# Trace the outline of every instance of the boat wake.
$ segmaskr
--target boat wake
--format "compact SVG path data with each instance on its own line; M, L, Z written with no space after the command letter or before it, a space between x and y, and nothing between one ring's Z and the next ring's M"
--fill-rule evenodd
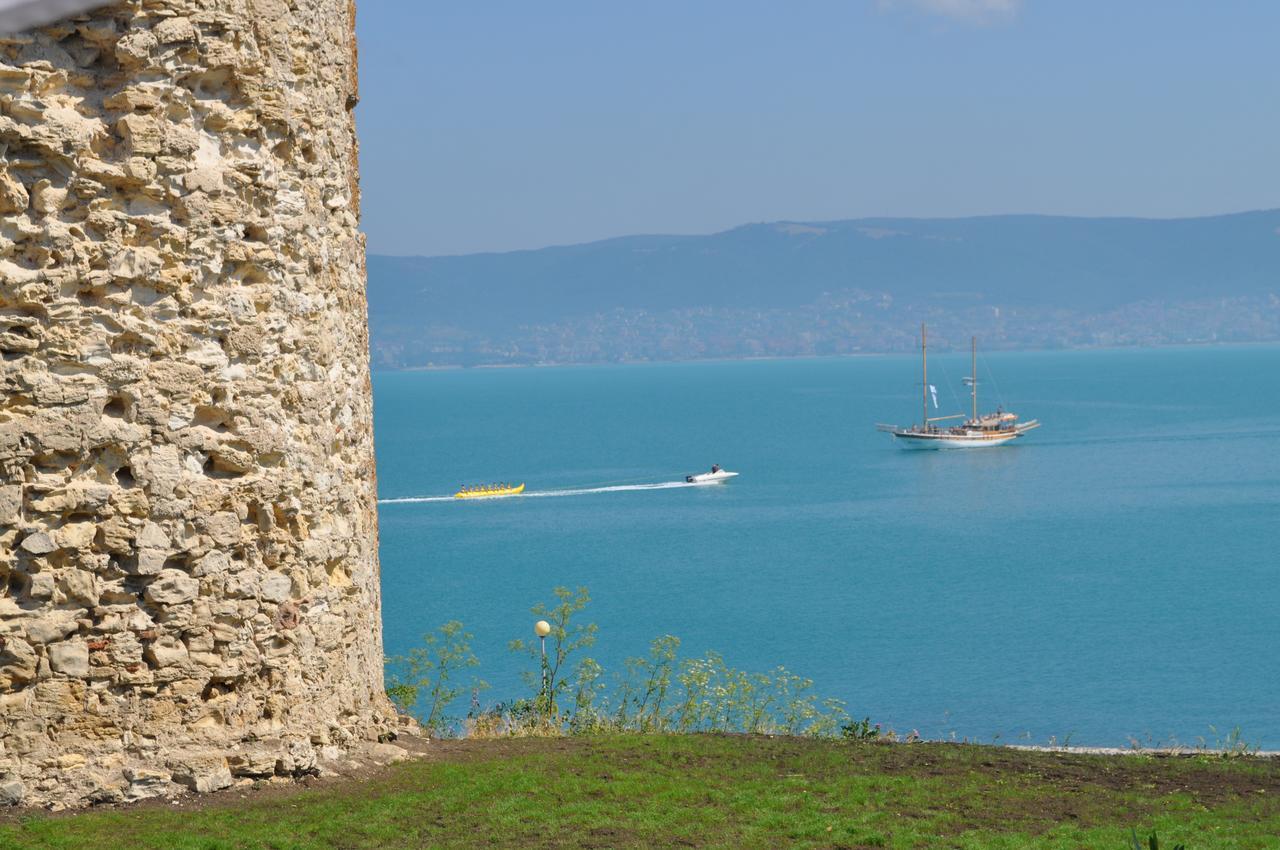
M485 501L491 499L518 498L547 498L588 495L606 493L659 490L696 487L701 485L684 481L639 484L629 484L593 487L557 489L540 491L526 491L520 496L475 497L464 501ZM380 499L377 504L401 504L462 501L452 496L422 496Z
M657 490L693 487L698 485L683 481L673 481L660 483L619 485L585 488L527 492L523 495L534 497L555 497L585 495L601 493Z

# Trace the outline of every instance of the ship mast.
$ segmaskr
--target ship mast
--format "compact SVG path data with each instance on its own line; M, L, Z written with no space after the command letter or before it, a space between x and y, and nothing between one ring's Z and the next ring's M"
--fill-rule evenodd
M926 327L923 322L921 334L922 345L922 428L927 431L929 422L928 413L928 405L929 389L927 377L927 340Z
M976 335L971 340L972 349L971 380L972 412L972 419L975 423L978 419L977 396L976 356Z

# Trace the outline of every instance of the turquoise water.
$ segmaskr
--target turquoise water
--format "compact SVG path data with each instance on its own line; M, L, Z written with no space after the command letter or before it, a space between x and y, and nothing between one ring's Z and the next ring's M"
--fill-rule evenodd
M992 354L984 392L1046 425L1015 445L979 451L906 452L873 425L918 418L918 362L905 357L378 374L373 382L381 498L451 495L460 483L526 481L531 491L676 481L717 461L742 476L723 487L610 491L552 498L386 503L379 506L387 652L402 652L439 623L460 618L474 634L490 701L517 692L519 662L505 645L532 630L528 608L558 585L589 586L601 640L592 654L612 670L659 634L677 634L689 654L718 649L733 666L763 670L780 664L815 679L819 692L847 700L851 713L928 736L1108 745L1212 739L1238 725L1249 742L1280 748L1280 556L1280 346ZM930 358L943 407L961 407L967 355Z

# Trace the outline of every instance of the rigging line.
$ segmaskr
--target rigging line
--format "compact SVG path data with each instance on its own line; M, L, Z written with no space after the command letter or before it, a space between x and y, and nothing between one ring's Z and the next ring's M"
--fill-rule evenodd
M1002 409L1008 409L1004 399L995 380L994 375L985 356L982 356L981 359L983 366L992 385L992 387L998 403Z
M939 358L938 370L942 372L943 377L943 381L946 385L947 390L951 395L956 406L956 409L964 410L965 406L961 402L950 379L949 374L944 366L941 358Z

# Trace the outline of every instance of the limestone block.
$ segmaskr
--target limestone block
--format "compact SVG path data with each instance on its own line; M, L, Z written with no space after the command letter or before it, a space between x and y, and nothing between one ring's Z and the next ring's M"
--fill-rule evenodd
M196 31L190 19L186 17L174 17L162 21L153 28L152 32L160 44L168 44L190 42L196 41Z
M137 554L136 562L132 571L139 575L145 576L156 575L162 572L169 559L169 550L140 549Z
M198 559L193 566L192 575L199 577L217 575L227 572L231 567L231 558L225 551L213 550Z
M72 640L52 645L48 649L50 663L54 672L81 678L87 676L89 672L89 655L86 642L78 640Z
M20 485L10 485L0 486L0 524L10 524L16 521L20 509L22 505L22 489Z
M171 764L173 781L186 787L195 792L210 792L230 787L234 782L226 757L219 754L202 754L185 757L181 762Z
M260 596L265 601L280 603L288 599L292 590L293 583L289 576L276 572L269 572L262 580L260 584Z
M94 573L87 570L76 569L60 574L57 579L57 586L66 601L80 604L88 608L96 606L100 599L99 585L100 581Z
M241 572L227 575L222 584L224 596L234 599L250 599L257 596L259 584L255 575Z
M158 155L162 149L164 138L163 125L154 116L135 114L131 114L121 117L116 125L116 129L124 142L130 157Z
M37 655L30 645L21 639L10 636L0 639L0 687L9 688L29 682L35 678L37 671Z
M129 32L117 41L115 47L115 55L118 62L125 66L136 66L149 58L150 52L158 45L158 39L150 31L143 29Z
M210 459L215 463L215 467L222 471L234 473L248 473L256 470L258 466L256 459L250 453L232 446L224 445L215 448L210 451Z
M21 780L15 779L0 780L0 805L16 806L22 803L26 795L26 789L24 784Z
M156 178L157 168L155 162L142 156L135 156L130 158L123 164L122 171L128 179L141 183L148 183Z
M172 543L169 536L162 526L155 522L146 521L138 533L136 539L137 545L141 548L146 548L167 550Z
M170 775L168 771L142 767L125 768L123 773L128 785L124 792L124 798L129 802L161 796L171 793Z
M42 179L35 184L31 193L31 207L35 212L45 215L55 213L61 210L67 203L67 189L54 187L48 179Z
M227 757L229 768L233 776L264 777L274 775L277 771L277 766L280 760L280 748L278 744L271 742L265 742L258 746L248 746L238 752L234 752Z
M25 537L18 548L24 551L36 555L44 555L56 551L60 548L51 535L45 532L36 532Z
M241 523L239 517L231 512L224 511L215 513L206 518L204 522L204 531L217 546L230 546L240 542L241 532Z
M147 488L153 498L171 495L176 488L182 473L181 463L177 447L172 445L161 444L152 446L150 452L131 459L135 475Z
M135 281L145 281L153 277L160 269L162 262L158 252L152 248L142 247L123 250L114 256L109 263L107 269L114 277L120 280Z
M19 213L27 210L29 203L29 193L22 183L10 176L7 171L0 171L0 213Z
M57 762L57 766L62 769L76 769L85 766L86 762L84 755L77 753L68 753L58 757Z
M159 668L169 667L188 661L189 653L185 645L178 639L171 636L165 636L159 638L144 650L143 657L150 663Z
M26 625L26 636L28 641L35 645L53 644L64 639L77 631L78 626L74 619L66 614L59 616L51 615L30 619Z
M221 169L213 168L203 168L186 173L183 177L183 184L187 191L201 191L212 194L221 191L223 186L223 173Z
M138 664L143 661L143 646L135 634L128 632L121 632L112 636L106 647L112 664L121 667Z
M81 522L67 522L58 532L58 539L62 549L88 550L92 547L97 531L97 527L95 523L87 521Z
M210 634L215 642L229 643L237 639L238 631L234 625L222 620L214 622L210 629Z
M61 488L38 495L34 493L30 501L31 508L36 511L56 513L57 512L93 512L105 506L111 495L110 488L90 485L79 485L73 488Z
M31 576L24 595L33 600L48 600L52 598L55 588L54 577L47 569Z
M160 606L172 606L191 601L199 594L199 581L179 569L162 569L147 587L145 596L148 602Z
M402 747L387 743L379 743L370 746L370 757L381 764L395 764L407 760L411 757L408 751Z
M198 629L184 634L184 642L190 652L207 652L214 650L214 640L210 630L206 629Z

